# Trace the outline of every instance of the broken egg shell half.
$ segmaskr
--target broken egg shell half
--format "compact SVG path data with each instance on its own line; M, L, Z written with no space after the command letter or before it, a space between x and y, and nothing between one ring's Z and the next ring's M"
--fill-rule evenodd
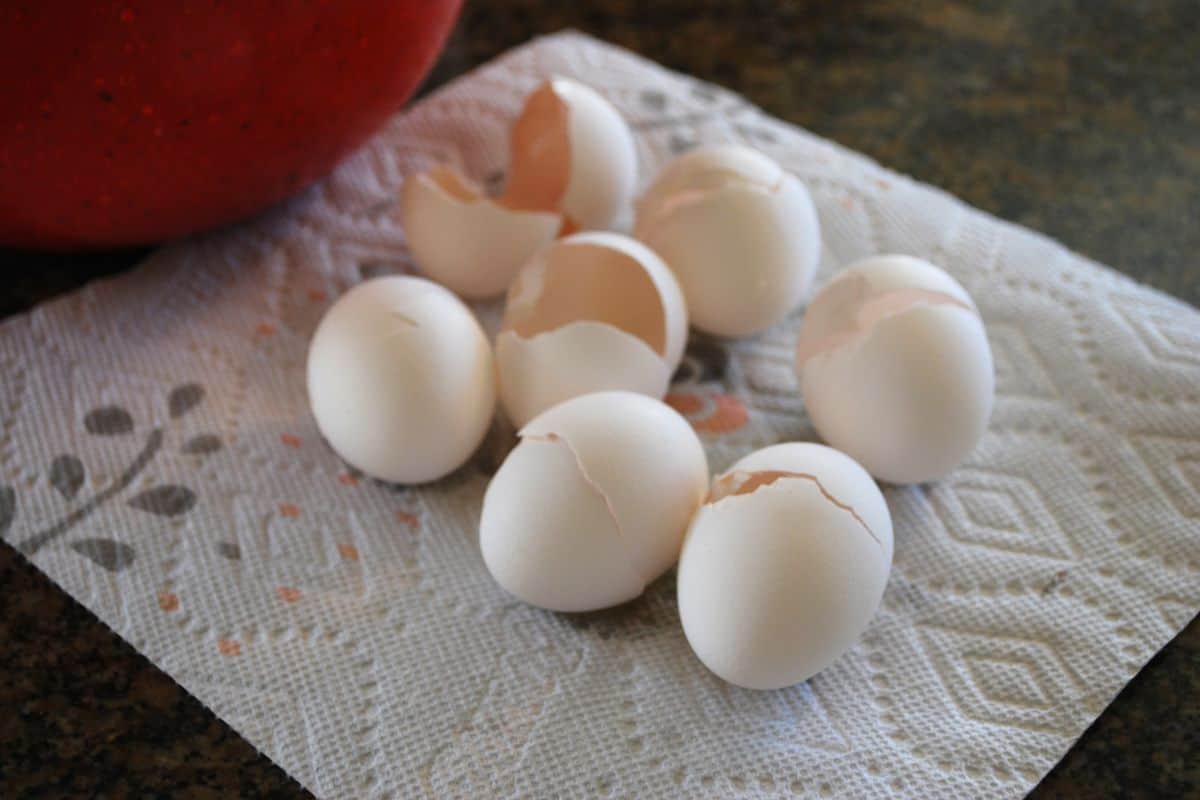
M632 200L637 178L637 154L631 131L616 108L592 88L570 79L558 77L543 82L529 97L511 132L509 178L502 200L511 208L558 212L565 216L571 230L609 229L624 215Z
M692 150L669 163L638 202L635 236L656 251L673 270L685 294L692 323L699 330L722 336L744 336L766 329L795 308L806 296L820 256L820 228L815 208L805 185L765 155L742 145L715 145Z
M629 390L660 399L665 394L672 374L680 362L686 343L688 319L682 292L670 270L657 255L642 244L618 233L579 233L557 241L538 253L515 279L508 293L503 323L496 340L497 376L502 407L516 426L523 425L539 413L571 397L604 390Z
M806 311L796 348L796 370L809 416L822 439L859 461L876 478L901 485L940 479L969 456L986 430L993 403L995 378L991 351L981 317L965 289L948 274L924 260L898 255L872 257L847 267L818 292Z
M893 540L892 524L886 501L870 475L847 455L812 442L774 445L746 456L714 481L709 497L693 517L680 557L677 590L681 621L688 642L705 667L730 683L753 689L776 689L802 682L832 664L858 640L877 610L890 574Z
M657 400L629 392L602 392L574 398L539 415L519 432L520 440L490 482L485 495L480 524L480 546L487 568L502 588L529 604L556 611L585 611L614 606L634 598L676 562L687 523L707 491L708 471L704 450L691 426L676 412Z
M307 388L312 411L322 435L347 463L373 477L390 482L417 484L438 479L465 463L486 434L494 415L495 401L492 355L487 338L470 310L448 290L428 280L407 276L391 276L366 281L349 291L326 312L311 341L307 362Z
M520 267L536 252L555 238L563 222L557 213L514 209L485 196L479 188L450 166L441 165L426 172L410 176L404 181L400 205L400 217L413 258L424 273L462 297L473 300L490 298L503 293Z

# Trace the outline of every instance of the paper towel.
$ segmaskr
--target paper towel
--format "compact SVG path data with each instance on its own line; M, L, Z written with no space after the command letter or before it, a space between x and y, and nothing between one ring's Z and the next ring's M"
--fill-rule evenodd
M401 115L326 181L264 220L165 249L129 274L87 288L0 326L0 535L270 757L320 797L698 796L1021 797L1054 764L1125 683L1200 608L1200 314L1188 306L758 111L741 98L577 34L536 40L461 79ZM379 484L348 470L321 441L305 404L304 362L307 339L331 300L364 277L411 268L394 207L403 175L435 161L452 160L477 179L496 182L505 163L507 128L530 89L554 73L580 79L608 95L634 127L644 175L695 142L738 141L760 148L806 181L818 206L824 233L821 279L852 260L879 252L918 254L948 268L978 300L996 358L999 394L991 427L971 460L938 484L887 490L896 530L896 563L879 616L853 651L803 686L763 694L730 687L704 671L681 635L670 576L621 610L579 616L548 613L516 603L490 580L477 550L476 527L482 492L508 441L497 432L467 467L434 485L413 489ZM702 432L714 470L769 442L813 438L789 367L797 314L759 338L725 343L695 337L669 400Z

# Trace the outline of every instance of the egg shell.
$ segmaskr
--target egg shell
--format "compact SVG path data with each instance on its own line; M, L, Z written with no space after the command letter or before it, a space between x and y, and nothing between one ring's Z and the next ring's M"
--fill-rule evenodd
M516 208L561 212L568 219L570 229L590 230L611 228L625 214L632 200L637 178L637 154L631 131L620 113L600 94L584 84L558 76L543 83L530 95L511 132L509 180L504 196L506 204Z
M409 247L416 262L425 274L466 299L485 299L503 293L521 266L536 252L555 238L562 224L562 218L556 213L513 209L484 196L480 189L450 166L443 165L405 179L401 195L400 214Z
M687 523L707 492L708 470L704 450L691 426L675 411L653 399L630 392L602 392L573 398L540 415L519 432L521 439L490 482L484 498L480 524L480 547L486 566L503 589L528 603L556 611L585 611L616 605L634 598L676 562Z
M669 163L638 202L635 236L656 251L676 274L686 298L692 324L699 329L719 336L744 336L766 329L794 309L806 296L820 256L820 230L816 211L805 185L766 156L744 146L720 145L695 149Z
M554 405L575 396L603 390L629 390L661 399L686 347L687 313L681 290L668 267L647 247L621 234L592 232L571 235L540 251L518 275L509 290L502 327L495 344L500 401L508 417L518 426Z
M867 472L845 454L811 442L770 446L746 457L714 481L713 493L692 519L679 562L677 588L680 617L687 640L704 665L726 681L750 689L776 689L802 682L836 661L863 633L877 609L890 573L892 554L892 525L885 499Z
M470 310L448 290L420 277L396 276L368 280L349 291L328 310L312 338L307 359L307 386L311 407L322 435L343 459L366 474L386 481L409 484L433 481L462 465L481 442L494 416L495 400L492 354L486 337Z
M968 293L950 276L928 262L905 256L878 256L847 267L818 293L806 312L797 343L796 368L808 413L821 439L858 460L876 478L895 483L917 483L941 478L969 456L986 430L994 398L994 366L984 325Z

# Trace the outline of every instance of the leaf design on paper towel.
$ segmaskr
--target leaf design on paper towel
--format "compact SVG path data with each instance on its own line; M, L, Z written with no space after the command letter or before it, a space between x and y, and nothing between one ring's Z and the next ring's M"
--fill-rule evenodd
M95 408L88 412L84 420L85 429L92 434L105 436L126 434L133 430L133 419L129 412L121 406L110 405Z
M171 418L178 418L188 413L203 400L205 393L204 387L196 383L189 383L178 386L171 391L168 400L168 407Z
M185 487L174 485L162 485L142 492L128 501L129 506L157 515L171 517L180 515L190 510L195 505L196 497L191 490Z
M194 437L185 443L182 448L182 452L186 454L201 455L212 453L221 449L222 443L219 437L211 434L203 434Z
M120 572L129 566L135 559L135 551L129 545L109 539L87 539L71 543L71 549L89 559L110 572Z
M64 498L71 499L76 495L84 482L85 472L82 462L75 455L65 454L59 456L52 462L49 473L49 478L52 485Z
M242 557L240 546L236 543L228 542L219 542L216 546L218 554L224 558L230 560L240 560Z
M0 537L3 536L11 525L16 515L16 498L14 490L10 487L6 486L0 486Z

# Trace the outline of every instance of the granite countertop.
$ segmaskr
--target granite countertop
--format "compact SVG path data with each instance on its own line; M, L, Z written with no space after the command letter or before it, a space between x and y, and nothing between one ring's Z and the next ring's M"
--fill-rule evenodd
M1200 19L1193 0L982 0L972 3L943 0L655 0L593 0L569 4L543 0L468 0L466 12L426 90L539 33L572 26L638 51L671 67L731 87L771 113L853 148L1007 219L1041 230L1077 250L1196 305L1200 300L1200 62ZM298 785L10 549L0 549L0 708L0 797L80 796L306 797ZM1200 794L1200 622L1196 619L1132 681L1031 796L1037 798L1178 797ZM144 249L82 256L35 255L0 251L6 282L0 297L0 317L137 262Z

